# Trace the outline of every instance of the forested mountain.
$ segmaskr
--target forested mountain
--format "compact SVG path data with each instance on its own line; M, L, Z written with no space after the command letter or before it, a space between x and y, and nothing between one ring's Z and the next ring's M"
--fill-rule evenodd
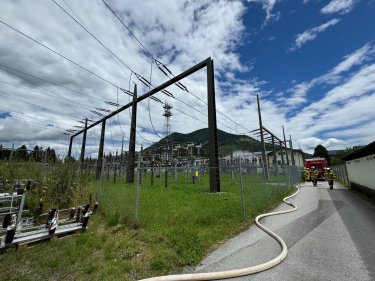
M219 156L224 156L229 154L233 151L250 151L257 152L261 151L260 141L245 135L237 135L228 133L218 129L218 136ZM208 128L204 128L187 134L178 133L174 133L170 134L168 138L169 146L172 144L174 148L178 144L182 146L188 143L193 143L195 144L199 141L202 145L201 156L207 156L208 146ZM161 146L166 146L166 138L163 138L158 142L146 149L151 151L154 150L159 150ZM266 144L266 150L272 150L272 144Z

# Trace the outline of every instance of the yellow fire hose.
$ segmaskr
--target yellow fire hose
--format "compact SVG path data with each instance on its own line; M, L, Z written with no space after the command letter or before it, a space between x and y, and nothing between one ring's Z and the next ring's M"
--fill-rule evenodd
M177 275L171 275L154 277L140 280L141 281L178 281L201 280L214 280L221 279L238 277L252 274L260 272L266 270L275 266L283 261L287 255L287 247L284 241L277 235L259 223L259 219L269 216L283 214L296 211L298 207L291 203L285 201L298 194L299 190L297 186L297 190L294 194L283 199L284 203L285 203L293 207L293 209L282 211L263 214L256 217L255 220L256 225L278 241L282 248L281 252L278 256L271 260L265 263L258 265L246 268L226 271L206 273L183 274Z

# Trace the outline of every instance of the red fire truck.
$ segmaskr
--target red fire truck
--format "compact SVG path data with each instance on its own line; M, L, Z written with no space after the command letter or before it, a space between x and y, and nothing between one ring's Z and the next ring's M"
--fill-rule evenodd
M311 167L315 166L313 167L319 171L319 177L324 176L324 168L328 168L329 167L326 158L314 158L310 159L306 159L305 162L305 167L310 169L311 171Z

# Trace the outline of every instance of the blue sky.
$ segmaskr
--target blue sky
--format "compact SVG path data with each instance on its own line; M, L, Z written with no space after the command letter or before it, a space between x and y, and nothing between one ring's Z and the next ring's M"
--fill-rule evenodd
M218 128L228 132L253 136L247 132L259 128L255 94L260 96L264 126L281 138L284 125L287 137L291 134L294 146L311 153L316 145L321 144L330 150L372 142L375 137L375 0L320 0L176 1L159 0L131 1L107 0L108 4L152 55L156 59L166 65L176 75L209 57L214 59ZM156 87L169 79L158 69L151 57L111 13L102 1L54 0L113 52L117 58L111 55L52 1L0 1L0 109L0 142L6 147L26 145L31 148L37 144L43 147L52 146L61 157L68 152L69 136L63 134L66 130L82 125L79 121L86 117L98 121L101 117L92 112L104 108L112 111L117 109L103 101L117 102L122 105L130 101L129 97L117 88L132 90L135 82L138 86L138 95L144 94L149 90L136 78L136 74L144 77ZM172 105L172 132L188 133L207 126L206 72L202 70L181 81L189 90L190 94L174 86L167 88L177 99L158 93L155 97ZM157 141L163 136L163 104L146 99L138 105L137 136L137 149ZM130 128L130 111L125 111L107 122L105 152L120 150L123 136L127 148ZM100 126L88 131L86 155L97 156ZM94 76L16 32L8 26L15 28L101 77ZM82 136L74 139L73 153L79 154ZM19 71L38 77L42 80L23 74Z

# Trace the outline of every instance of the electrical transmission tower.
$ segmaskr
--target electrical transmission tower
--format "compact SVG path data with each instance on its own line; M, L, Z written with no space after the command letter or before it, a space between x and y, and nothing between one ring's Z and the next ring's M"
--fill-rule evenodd
M164 108L164 112L163 116L165 117L164 128L164 133L166 140L166 159L168 162L168 153L169 149L168 144L168 137L170 133L171 129L170 118L172 115L173 114L169 111L174 107L171 106L167 103L166 102L163 108Z
M172 116L172 112L171 114L170 109L172 109L172 106L168 105L168 103L165 103L164 107L164 112L163 116L165 117L164 127L164 131L166 142L166 157L165 166L165 187L167 187L168 183L167 185L168 179L167 181L168 175L168 151L169 153L168 139L170 132L171 129L170 118Z

